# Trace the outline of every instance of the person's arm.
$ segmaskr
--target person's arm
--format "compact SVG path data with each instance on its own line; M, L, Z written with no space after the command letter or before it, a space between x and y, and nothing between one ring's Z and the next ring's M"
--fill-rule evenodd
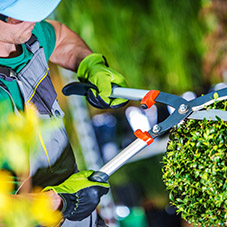
M65 68L76 72L79 65L82 60L83 59L87 56L92 53L91 49L88 46L80 37L80 36L63 24L60 23L56 21L48 20L47 22L51 24L54 28L56 35L56 43L55 48L49 60L53 63L54 63Z
M87 45L78 35L66 26L56 21L48 21L54 28L56 35L56 43L55 48L49 60L54 63L64 68L77 72L78 79L82 82L90 83L96 86L98 90L90 89L87 95L87 99L90 104L97 108L105 109L110 108L118 108L123 106L129 101L127 100L118 98L110 99L113 83L115 86L126 87L128 86L124 78L121 74L109 67L106 59L102 54L92 53L91 49Z
M56 193L53 191L45 191L47 192L31 193L17 194L13 195L15 194L10 195L12 198L20 200L27 199L31 201L37 198L41 195L40 193L44 194L48 197L50 202L51 208L53 211L56 210L61 210L63 204L62 201L61 197Z
M45 192L41 192L44 193L50 198L51 206L53 210L60 210L62 209L62 205L63 205L61 197L56 193L53 191L49 191ZM36 194L31 194L32 196L36 196ZM18 195L19 197L21 196L19 195Z
M14 207L15 206L10 206L7 208L7 202L2 204L4 205L2 206L6 205L6 208L4 212L7 212L1 217L0 218L0 227L2 223L5 220L6 216L5 216L9 209L10 214L11 216L13 212L17 217L18 215L18 209L19 209L18 205L21 206L21 210L26 208L22 205L25 204L29 204L32 210L31 217L27 217L28 213L26 213L24 217L31 218L32 222L37 222L43 226L49 226L50 224L54 226L60 226L61 224L64 220L64 218L61 212L63 204L61 198L58 194L53 191L48 191L46 192L34 192L30 193L14 194L7 194L4 196L8 196L8 200L7 198L6 201L11 204L18 204Z

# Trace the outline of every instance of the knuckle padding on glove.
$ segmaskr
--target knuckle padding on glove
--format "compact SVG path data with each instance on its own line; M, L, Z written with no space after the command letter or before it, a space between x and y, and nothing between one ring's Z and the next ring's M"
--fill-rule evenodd
M91 92L93 91L89 89L87 93L87 97L86 97L88 102L92 105L97 108L106 109L110 108L110 105L103 101L103 100L97 93L97 96L95 96L93 92Z
M75 221L80 221L87 217L93 212L100 201L100 197L108 192L109 189L104 187L96 186L92 186L92 187L81 189L81 190L77 192L72 194L64 193L59 193L59 195L62 199L63 201L63 205L62 212L65 218Z
M93 106L97 108L104 109L109 109L107 108L116 109L124 106L129 102L127 101L123 103L121 103L117 105L112 105L105 102L99 95L98 93L96 97L90 88L87 93L87 94L86 98L89 103Z
M83 59L79 65L77 73L79 80L84 82L88 82L96 86L97 88L96 92L89 90L86 96L88 102L93 106L97 108L104 109L115 109L123 106L128 102L126 101L115 98L108 98L111 94L112 89L110 88L116 85L122 87L127 87L127 83L122 75L109 67L106 58L102 54L92 53Z
M111 109L116 109L124 106L130 101L126 101L126 102L118 104L119 105L113 105L112 104Z

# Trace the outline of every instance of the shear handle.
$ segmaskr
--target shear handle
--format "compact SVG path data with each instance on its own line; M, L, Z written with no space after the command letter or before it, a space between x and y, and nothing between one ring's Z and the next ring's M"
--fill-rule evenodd
M139 101L143 99L145 95L149 92L149 90L135 89L129 88L125 88L114 86L113 85L112 93L110 97L111 98L123 98L125 99ZM89 89L94 89L98 91L98 88L94 85L90 83L73 82L68 84L62 89L63 94L67 96L74 95L79 95L86 96L88 92Z
M100 170L95 172L90 176L89 180L93 181L106 182L111 175L115 172L122 166L130 159L138 153L148 145L146 142L138 138L135 140L125 148L117 155L103 166Z

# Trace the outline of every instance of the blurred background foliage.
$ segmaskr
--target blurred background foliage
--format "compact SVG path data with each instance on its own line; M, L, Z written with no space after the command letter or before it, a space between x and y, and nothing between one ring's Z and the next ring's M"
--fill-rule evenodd
M130 87L163 90L167 92L181 93L187 90L199 90L204 87L204 84L201 67L201 61L205 48L202 41L207 28L203 20L199 15L201 8L207 1L196 0L184 1L175 0L171 1L165 0L146 0L140 1L118 0L75 0L77 1L63 0L58 8L55 15L57 19L70 27L79 34L84 39L94 52L99 52L106 56L110 66L119 71L126 77Z

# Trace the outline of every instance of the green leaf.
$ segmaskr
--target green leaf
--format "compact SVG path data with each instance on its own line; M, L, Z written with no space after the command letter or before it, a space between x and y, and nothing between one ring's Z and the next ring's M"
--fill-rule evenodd
M213 96L214 100L217 100L219 96L217 92L215 92Z

